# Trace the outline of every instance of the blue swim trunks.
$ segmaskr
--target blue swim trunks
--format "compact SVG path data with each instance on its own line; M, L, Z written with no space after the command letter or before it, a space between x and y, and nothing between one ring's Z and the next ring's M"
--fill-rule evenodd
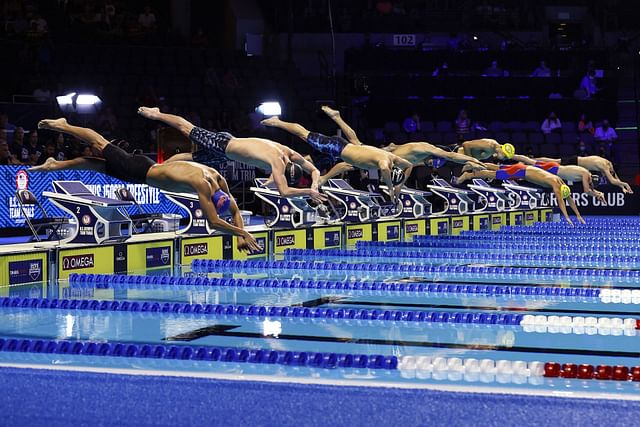
M230 134L226 132L218 132L210 131L199 127L195 127L190 131L189 139L198 147L192 154L194 161L213 168L217 169L220 165L228 160L226 153L226 148L229 141L234 137Z
M315 150L328 155L335 159L339 158L345 146L349 144L349 142L338 136L334 136L330 137L325 135L313 132L310 132L307 138L307 143L312 146Z

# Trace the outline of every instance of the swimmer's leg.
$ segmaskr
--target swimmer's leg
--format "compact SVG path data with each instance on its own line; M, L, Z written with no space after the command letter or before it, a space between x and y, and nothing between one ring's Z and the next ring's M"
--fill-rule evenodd
M298 137L306 142L310 132L305 128L301 125L297 123L286 122L281 120L276 116L265 119L260 122L266 126L278 128L286 131Z
M139 107L138 114L148 119L159 121L181 132L184 136L189 137L191 131L195 126L191 123L182 117L160 112L159 108Z
M354 130L342 119L339 111L334 110L327 106L322 106L321 109L326 114L337 124L344 134L347 140L351 143L357 145L362 145L361 141L358 138Z

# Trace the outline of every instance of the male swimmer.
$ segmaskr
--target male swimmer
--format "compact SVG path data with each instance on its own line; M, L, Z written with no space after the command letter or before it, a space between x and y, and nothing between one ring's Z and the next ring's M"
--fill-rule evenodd
M238 248L242 250L261 250L255 238L244 229L240 212L235 201L231 195L225 179L214 169L192 162L180 161L158 164L146 156L128 153L108 141L91 129L74 126L67 123L65 118L54 120L43 120L38 123L38 128L51 130L71 135L91 145L92 149L100 153L102 157L81 157L70 160L58 161L49 157L44 164L30 168L30 171L41 171L46 172L67 169L76 169L97 171L127 182L144 183L168 191L194 193L198 195L201 207L212 227L220 231L238 235ZM220 218L227 210L231 215L235 226Z
M182 117L160 112L159 108L140 107L137 113L146 118L159 121L178 130L196 145L196 150L192 153L183 153L172 156L166 163L177 161L194 161L210 167L215 167L228 159L242 162L260 168L271 174L274 182L280 194L285 197L306 196L319 203L328 199L325 195L318 192L319 179L320 175L318 169L296 152L288 147L266 139L258 138L236 138L226 132L214 132L195 126ZM312 180L311 188L300 189L291 187L301 177L303 170L308 172L311 176Z
M629 184L619 179L619 178L613 167L613 164L608 160L599 156L582 156L572 155L556 159L543 157L535 159L541 161L553 161L558 163L561 165L571 165L580 166L590 171L599 173L605 176L610 183L621 188L624 193L633 194L633 192Z
M411 167L411 163L393 154L378 148L361 144L354 131L339 118L339 113L323 105L322 110L331 117L343 130L348 139L348 141L338 136L329 136L309 131L300 124L282 121L277 117L273 117L263 120L262 124L284 130L302 139L319 152L330 155L335 159L341 158L345 162L360 169L368 170L379 169L383 181L391 191L391 199L395 202L399 193L401 185L405 182L407 177L404 171Z
M522 163L540 168L550 173L558 176L565 181L576 182L582 182L584 192L597 198L601 203L606 204L605 198L603 193L596 190L593 184L593 178L590 172L583 167L575 165L562 165L557 162L549 161L543 161L532 159L525 156L517 155L512 159Z
M523 179L534 184L547 188L551 188L557 198L559 207L567 222L571 225L574 225L567 213L564 200L568 201L579 222L585 223L571 195L571 191L561 178L542 169L520 163L511 165L499 166L491 164L485 164L488 170L472 171L464 172L461 176L456 179L456 183L462 183L467 180L474 178L506 180L517 179Z
M515 147L509 143L501 144L493 139L484 138L482 139L472 140L466 141L460 144L453 144L445 147L448 151L460 153L479 160L486 160L494 157L498 160L512 159L515 154Z

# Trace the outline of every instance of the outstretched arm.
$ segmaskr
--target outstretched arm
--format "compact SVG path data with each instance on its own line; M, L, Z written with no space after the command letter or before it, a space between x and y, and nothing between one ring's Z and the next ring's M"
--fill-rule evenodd
M461 184L468 180L473 178L490 179L496 179L496 172L489 170L481 170L479 171L471 171L465 172L455 179L456 183Z
M516 155L513 156L513 160L528 165L535 166L536 162L536 160L526 156L516 154ZM546 161L554 161L552 160L543 160Z
M342 131L349 142L356 145L362 145L361 141L358 138L354 130L342 119L339 111L334 110L327 106L322 106L321 108L323 112L337 124Z
M48 172L62 170L88 170L102 173L106 173L105 164L105 160L103 159L91 157L79 157L74 159L62 161L58 161L53 158L48 158L43 164L29 168L30 173L38 171L43 172Z
M460 164L464 164L468 162L478 165L480 167L484 168L484 164L479 160L461 153L447 151L435 146L430 146L427 151L430 155L448 160Z
M301 166L303 170L310 174L312 180L311 189L318 190L319 183L320 177L320 173L318 169L310 162L298 153L292 150L293 152L290 158L291 161Z
M560 163L561 159L557 158L539 157L537 158L535 158L534 161L549 162L555 162ZM515 159L515 156L514 157Z
M326 174L321 176L319 180L319 185L321 186L325 184L330 179L346 172L352 171L354 168L353 166L345 162L339 162L332 167Z
M622 189L624 193L633 194L631 187L625 182L620 180L617 175L615 171L611 162L607 161L607 167L603 168L603 172L607 178L607 179L612 185L616 185Z
M565 203L565 201L562 197L561 190L561 184L554 180L552 186L551 186L558 202L558 205L564 217L569 225L573 226L573 223L568 215ZM570 195L569 197L572 202L573 200ZM574 205L575 207L575 202Z
M292 197L309 196L314 202L320 203L327 200L326 196L311 188L297 189L299 188L293 188L288 185L284 175L284 162L281 161L272 166L272 172L271 176L281 196L286 197Z
M591 175L586 169L582 174L582 178L583 190L586 193L591 195L595 197L604 205L606 205L606 201L603 193L594 189L592 182Z

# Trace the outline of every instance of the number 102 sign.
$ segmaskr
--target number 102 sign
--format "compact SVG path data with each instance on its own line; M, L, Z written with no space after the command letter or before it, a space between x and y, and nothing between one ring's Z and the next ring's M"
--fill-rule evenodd
M394 34L393 37L393 45L396 46L415 46L416 44L416 38L415 34Z

